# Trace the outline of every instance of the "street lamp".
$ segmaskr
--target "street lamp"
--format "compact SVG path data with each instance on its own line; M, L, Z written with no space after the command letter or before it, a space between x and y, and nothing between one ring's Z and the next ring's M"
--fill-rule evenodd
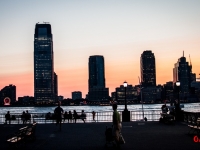
M180 89L180 81L178 81L177 80L176 85L178 88L178 105L180 105L180 95L179 97Z
M180 94L179 96L180 90L180 81L178 81L177 80L176 85L178 88L178 103L175 104L176 118L176 120L180 120Z
M124 85L125 93L125 107L124 111L128 111L127 106L126 95L126 91L127 85L128 85L126 81L122 84Z
M123 83L123 84L125 91L124 95L125 93L125 108L123 112L122 113L122 121L125 122L130 122L130 111L128 111L127 106L126 93L126 89L128 85L126 81Z

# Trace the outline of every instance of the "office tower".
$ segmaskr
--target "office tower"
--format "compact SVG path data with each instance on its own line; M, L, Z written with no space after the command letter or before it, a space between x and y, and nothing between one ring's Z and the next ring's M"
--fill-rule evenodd
M89 92L88 95L88 99L91 101L99 101L108 100L109 94L108 88L105 88L105 79L104 62L104 58L103 56L95 55L89 57L89 76L88 87Z
M51 30L51 25L47 23L41 24L37 23L35 27L34 42L34 95L36 104L46 104L53 103L54 101L54 97L55 93L54 88L54 64L53 45L53 38Z
M143 87L156 86L156 68L155 61L154 52L153 54L151 50L148 50L144 51L141 55L140 61L141 73L141 82Z
M192 80L192 76L195 74L192 74L192 65L188 65L190 64L187 62L186 63L186 58L184 57L184 53L183 51L183 55L182 57L178 59L177 63L174 64L173 73L173 81L174 85L178 80L180 83L180 91L181 95L179 96L186 96L187 92L188 94L191 86L190 85Z
M12 105L16 100L16 86L11 84L9 86L5 86L2 90L1 88L1 98L0 96L1 104L4 105Z
M82 92L78 91L74 91L73 93L72 91L72 99L74 100L78 99L82 99Z

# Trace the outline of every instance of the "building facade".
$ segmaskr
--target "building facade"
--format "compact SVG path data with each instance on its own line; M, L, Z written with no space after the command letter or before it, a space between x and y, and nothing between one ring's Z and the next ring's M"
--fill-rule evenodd
M143 87L156 86L156 70L155 57L151 50L148 50L144 51L141 55L140 62L141 78L141 82Z
M125 102L125 93L126 95L127 104L128 103L137 103L138 101L138 93L137 88L131 85L129 85L126 87L126 94L125 92L125 87L123 85L119 85L121 86L116 88L114 93L113 94L115 93L114 98L112 98L113 100L118 102L120 104L124 104Z
M78 91L74 91L73 93L72 91L72 99L74 100L78 99L82 99L82 92Z
M54 63L53 44L53 38L51 30L51 25L47 23L41 24L37 23L35 27L34 42L34 93L35 103L37 104L54 103L55 99L54 80Z
M101 101L108 100L109 98L109 89L107 88L105 88L105 74L104 61L104 57L99 55L89 56L89 65L88 63L89 68L89 72L88 89L88 100L91 101Z
M5 86L2 90L1 88L1 93L0 97L1 105L11 105L16 102L16 86L11 84L9 86Z
M174 64L173 73L173 82L175 86L177 81L181 82L180 83L180 88L179 86L180 94L181 98L182 98L188 95L189 94L190 86L191 88L192 76L193 78L194 74L192 74L192 66L187 62L185 57L184 56L184 52L182 57L178 59L177 63Z

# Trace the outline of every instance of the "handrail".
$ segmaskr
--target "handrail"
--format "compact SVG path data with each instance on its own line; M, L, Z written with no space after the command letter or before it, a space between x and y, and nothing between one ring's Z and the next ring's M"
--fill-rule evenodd
M85 112L86 116L86 123L89 122L112 122L112 118L113 112L111 111L105 111L103 112L96 112L95 116L95 120L93 120L93 114L90 112ZM30 113L31 115L31 120L27 123L31 123L36 122L40 124L53 123L56 121L54 120L49 119L47 120L45 119L46 113ZM144 115L148 120L149 121L159 121L161 111L159 110L144 110ZM143 119L143 112L141 111L130 111L130 119L131 121L135 121ZM11 118L11 124L23 124L23 122L21 119L21 113L12 113L9 115L15 115L15 118L17 119L13 120ZM5 114L0 114L0 124L4 124L5 122ZM80 118L79 120L78 118L77 123L81 123L83 122ZM122 119L122 111L119 111L119 113ZM64 121L63 119L64 123L68 123L68 120L67 120ZM78 112L79 116L81 113L82 112ZM7 123L9 123L8 121Z

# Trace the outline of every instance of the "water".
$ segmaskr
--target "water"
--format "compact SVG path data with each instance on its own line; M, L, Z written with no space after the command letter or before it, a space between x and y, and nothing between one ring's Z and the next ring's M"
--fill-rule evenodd
M10 113L21 113L26 110L27 110L31 113L42 113L53 112L55 108L55 106L51 107L0 107L0 114L4 114L8 111L10 111ZM91 112L93 111L98 112L113 111L112 108L112 106L63 106L61 107L65 110L63 111L71 111L76 110L77 112L81 112L81 110L84 110L86 112ZM191 112L200 112L200 103L189 103L185 104L183 104L184 106L185 107L181 109L183 110ZM144 104L143 107L145 111L148 110L161 110L161 106L164 104ZM128 110L131 111L141 111L142 109L142 105L140 104L136 104L132 105L127 105ZM124 105L118 105L118 111L123 111L124 109ZM169 104L166 105L169 106Z

